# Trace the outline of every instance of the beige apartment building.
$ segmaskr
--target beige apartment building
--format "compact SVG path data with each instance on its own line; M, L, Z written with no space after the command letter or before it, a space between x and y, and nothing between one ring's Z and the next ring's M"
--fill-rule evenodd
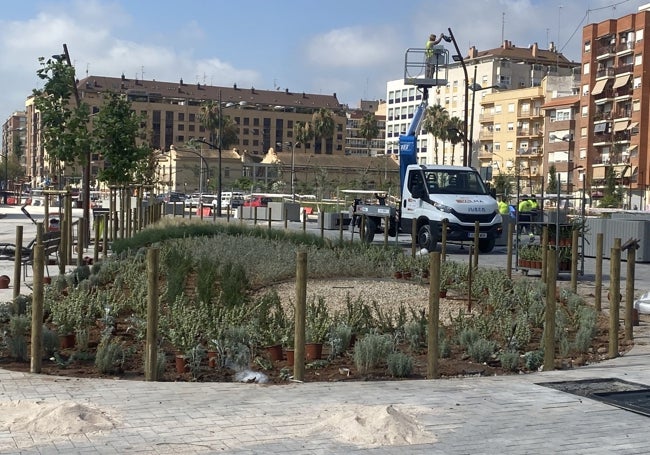
M145 129L152 147L161 151L161 163L168 167L159 171L168 189L182 191L188 187L194 190L217 179L218 151L204 144L193 152L180 152L189 148L185 145L192 139L209 138L200 121L200 105L206 101L220 103L224 116L230 117L238 129L238 142L231 150L223 151L221 157L223 188L229 187L236 180L249 173L262 172L250 164L259 163L271 147L280 153L311 156L344 155L346 120L346 106L340 104L336 96L293 92L288 89L274 91L237 87L219 87L179 82L168 82L97 76L90 76L77 82L81 100L89 105L94 113L98 112L103 102L103 94L110 91L124 94L130 100L135 111L144 115L146 119ZM26 160L27 172L34 187L61 181L65 184L77 184L81 178L81 167L62 166L50 161L40 139L40 117L31 98L26 101ZM313 113L322 108L330 110L335 121L335 131L333 137L294 146L293 130L295 123L311 121ZM97 174L104 164L100 152L91 155L91 183L95 181ZM172 160L164 160L167 155L173 155ZM170 152L173 145L179 152ZM204 174L210 169L210 175Z

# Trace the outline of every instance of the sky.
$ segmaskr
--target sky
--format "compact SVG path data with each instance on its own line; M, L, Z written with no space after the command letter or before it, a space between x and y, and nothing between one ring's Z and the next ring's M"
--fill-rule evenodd
M358 0L299 1L295 0L175 0L23 0L3 3L0 19L0 77L5 88L0 93L0 119L3 123L13 112L23 110L26 98L43 84L36 74L40 66L38 58L62 53L65 42L79 79L92 75L175 81L223 86L253 87L264 90L279 90L336 95L340 102L357 108L361 100L386 99L386 82L402 78L406 48L423 48L429 33L447 33L450 28L464 56L472 45L483 51L500 46L504 38L520 48L536 43L545 50L552 41L570 60L579 61L582 29L585 25L633 13L649 0L415 0L408 1Z

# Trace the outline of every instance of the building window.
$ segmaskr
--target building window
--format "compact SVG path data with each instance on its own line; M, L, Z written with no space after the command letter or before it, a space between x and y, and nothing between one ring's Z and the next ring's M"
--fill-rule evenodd
M640 100L636 99L637 100L633 100L632 104L634 112L635 111L639 111L641 106Z
M501 127L500 123L496 123L495 125L494 123L494 130L495 132L499 132L501 131Z
M634 89L641 87L641 77L635 77L634 79L634 83L633 88L636 88Z
M586 75L590 73L590 62L589 64L588 62L583 65L583 74Z
M588 132L588 128L586 127L582 127L581 130L581 137L587 137Z
M640 29L636 31L636 42L639 42L643 40L643 37L644 29Z
M583 84L582 90L582 94L583 96L587 96L589 95L589 91L590 89L588 84L584 85Z
M495 105L494 108L494 113L496 114L500 114L502 111L502 106L500 105Z
M253 126L258 126L260 125L259 118L254 118L253 121Z
M507 126L508 127L508 131L514 131L514 124L513 122L509 122Z
M586 41L584 45L584 51L585 53L589 53L591 48L591 43L590 41Z
M642 64L642 54L636 54L634 60L634 65L637 66Z
M178 131L184 131L184 124L179 124L178 127Z
M189 121L191 122L195 122L195 119L196 117L194 113L190 113L189 116Z
M506 144L506 149L509 150L513 150L513 142L509 141Z
M588 105L584 105L586 106L582 106L581 111L582 118L583 117L587 117L588 115Z
M188 129L190 132L194 132L195 130L195 125L188 125Z
M250 118L248 117L244 117L243 121L243 125L248 126L250 125Z
M500 143L497 143L495 142L493 147L495 151L500 151Z

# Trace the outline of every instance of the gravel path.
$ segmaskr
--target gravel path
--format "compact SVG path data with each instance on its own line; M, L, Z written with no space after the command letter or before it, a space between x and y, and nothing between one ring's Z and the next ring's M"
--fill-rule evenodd
M332 312L345 310L348 298L352 301L360 299L367 304L371 304L374 300L386 311L392 310L396 311L402 304L408 308L423 309L428 308L429 294L428 285L421 284L416 281L389 279L337 279L333 280L307 280L307 302L322 296ZM265 288L259 292L264 292L272 289L276 290L283 304L289 305L295 302L295 282L286 282ZM462 299L440 298L440 319L446 323L450 310L455 316L459 309L466 307L466 302Z

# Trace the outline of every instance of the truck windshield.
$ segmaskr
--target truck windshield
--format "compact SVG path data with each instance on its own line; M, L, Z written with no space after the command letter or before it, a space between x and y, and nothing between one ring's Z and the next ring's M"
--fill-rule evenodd
M467 170L447 169L439 169L435 170L424 170L425 178L429 194L452 194L475 195L487 195L488 192L478 173L474 171Z

